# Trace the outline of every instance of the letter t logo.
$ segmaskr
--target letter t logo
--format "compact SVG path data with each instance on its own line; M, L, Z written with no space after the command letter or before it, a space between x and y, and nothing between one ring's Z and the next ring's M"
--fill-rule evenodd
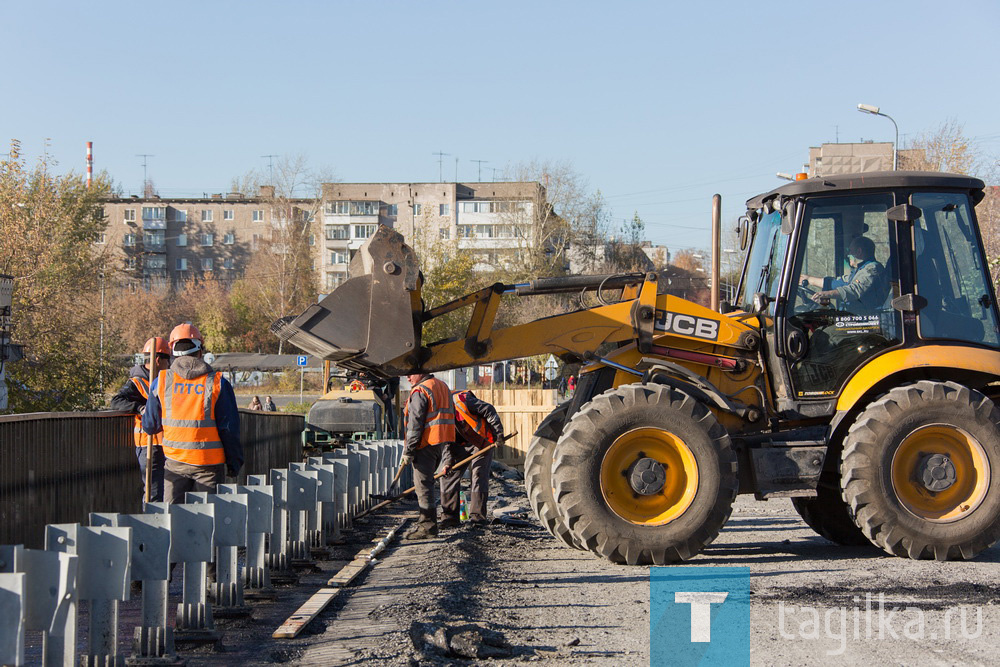
M675 592L675 604L691 604L691 642L708 643L711 639L711 604L724 602L728 596L728 592Z

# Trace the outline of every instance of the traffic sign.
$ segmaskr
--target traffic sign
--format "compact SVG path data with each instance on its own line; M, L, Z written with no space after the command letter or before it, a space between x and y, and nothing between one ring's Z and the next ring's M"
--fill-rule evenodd
M551 381L556 379L558 375L558 370L555 368L546 368L545 375L546 379Z
M297 356L297 365L300 366L306 366L307 364L308 359L307 355L301 355Z
M550 354L545 364L545 368L550 369L558 369L558 363L555 357Z

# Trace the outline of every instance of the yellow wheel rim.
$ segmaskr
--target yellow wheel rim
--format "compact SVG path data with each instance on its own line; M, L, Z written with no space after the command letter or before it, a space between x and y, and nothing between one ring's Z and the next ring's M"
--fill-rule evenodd
M958 427L942 424L932 424L914 430L900 444L893 455L890 473L893 490L897 498L910 513L922 519L943 523L954 521L967 516L977 508L985 497L990 483L991 469L983 447L973 436ZM926 462L932 455L943 455L947 457L953 470L954 481L945 489L936 492L927 487L927 480L931 478Z
M693 454L684 441L668 431L656 428L638 428L619 436L605 454L601 464L601 491L608 506L620 517L637 525L654 526L667 524L683 514L692 503L698 487L698 467ZM662 489L655 493L644 495L635 491L630 479L638 462L643 459L651 459L663 467L656 470L664 477Z

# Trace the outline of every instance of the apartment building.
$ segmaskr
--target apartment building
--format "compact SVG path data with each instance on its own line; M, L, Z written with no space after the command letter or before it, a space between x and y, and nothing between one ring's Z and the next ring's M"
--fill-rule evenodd
M313 199L277 200L272 187L262 185L256 197L249 197L240 193L217 194L201 198L126 197L107 200L103 208L108 223L104 233L98 237L97 243L111 245L114 253L121 256L124 280L146 288L158 285L177 284L194 279L232 280L239 277L262 242L275 239L275 230L292 222L304 222L313 219L316 203ZM310 243L317 243L314 235Z
M441 241L456 242L458 250L474 253L477 258L477 270L495 267L527 249L532 239L531 228L544 204L546 190L537 182L491 182L485 183L332 183L323 185L321 210L323 250L320 266L323 288L330 291L347 279L349 263L358 249L381 223L399 231L418 252Z
M893 142L863 142L859 143L825 143L818 147L809 147L808 175L812 177L875 171L891 171L893 167ZM898 153L899 169L906 169L908 164L917 164L923 159L923 149L901 149Z

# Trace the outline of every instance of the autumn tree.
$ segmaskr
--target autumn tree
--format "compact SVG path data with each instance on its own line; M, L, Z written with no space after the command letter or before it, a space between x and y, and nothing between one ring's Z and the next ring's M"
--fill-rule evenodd
M102 388L115 380L116 366L113 360L124 351L119 337L106 324L101 351L101 278L111 267L102 236L106 227L101 200L111 191L107 174L99 174L88 189L83 178L71 173L62 177L53 173L45 157L31 168L19 156L19 144L14 141L8 159L0 164L0 272L14 276L12 324L14 341L24 345L25 359L8 366L9 412L95 409L103 403Z

